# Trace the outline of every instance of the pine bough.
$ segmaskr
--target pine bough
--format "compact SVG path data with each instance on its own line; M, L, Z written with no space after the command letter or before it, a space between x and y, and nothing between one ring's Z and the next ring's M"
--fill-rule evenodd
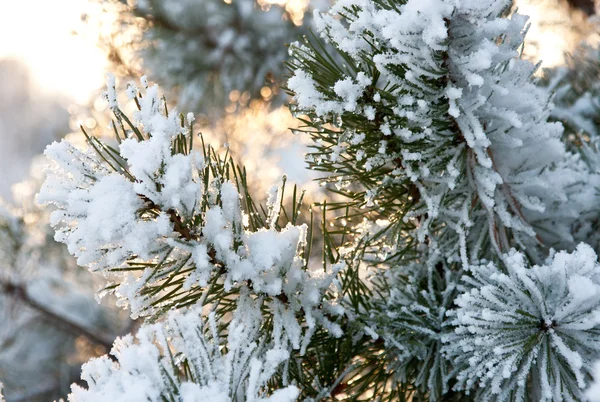
M244 170L206 146L194 146L192 119L169 109L154 87L142 80L142 92L131 85L129 92L138 109L131 120L117 104L113 80L109 78L107 98L116 118L112 126L118 146L87 136L90 148L83 151L64 141L50 146L46 153L54 161L39 199L59 207L53 216L57 240L65 242L81 264L107 277L106 291L115 293L132 314L148 320L137 336L119 339L110 356L89 362L82 374L89 388L73 387L72 400L165 400L274 401L340 399L381 400L584 401L600 352L600 266L597 261L598 155L594 147L581 148L564 142L569 135L552 112L551 93L532 79L536 66L520 58L527 18L510 12L509 0L340 0L327 14L314 13L320 36L290 46L288 90L293 97L292 111L315 142L308 160L311 168L324 173L323 182L348 201L328 204L330 209L347 211L343 219L322 224L323 270L310 263L314 228L297 222L301 202L294 197L291 214L283 206L283 187L271 194L266 208L257 207L246 190ZM597 399L592 386L586 395Z
M142 58L142 67L164 85L178 90L180 103L196 108L200 106L204 111L216 111L227 104L230 91L248 92L253 98L260 98L260 88L268 86L278 93L285 70L281 62L286 58L285 43L307 31L301 26L297 26L281 2L271 4L254 0L208 0L200 2L192 0L144 0L125 5L113 0L112 5L121 11L115 25L115 35L121 35L127 42L125 49ZM135 64L127 61L131 56L124 54L117 59L129 69L135 69ZM123 51L118 45L112 45L116 54ZM276 100L280 105L283 97ZM122 36L123 30L129 34Z

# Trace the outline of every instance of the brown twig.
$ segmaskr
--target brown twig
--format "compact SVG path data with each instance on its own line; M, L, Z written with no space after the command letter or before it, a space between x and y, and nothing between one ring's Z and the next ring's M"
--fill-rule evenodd
M25 305L33 309L37 312L45 319L55 326L75 335L82 336L86 338L93 343L103 347L107 353L110 351L112 346L112 341L109 341L93 333L86 328L54 312L30 297L25 287L22 285L0 280L0 289L6 294Z

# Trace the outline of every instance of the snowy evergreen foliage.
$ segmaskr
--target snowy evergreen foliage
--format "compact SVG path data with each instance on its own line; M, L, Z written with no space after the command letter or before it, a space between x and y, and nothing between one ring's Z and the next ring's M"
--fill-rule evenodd
M165 325L154 324L142 327L135 338L130 335L117 340L112 351L115 361L106 356L91 361L84 366L82 377L89 385L88 390L75 385L69 401L102 402L108 400L134 402L150 401L157 402L166 400L188 402L212 401L217 402L240 401L267 402L290 402L295 400L299 393L296 387L290 386L274 391L270 397L265 397L267 381L271 381L279 365L289 358L289 351L276 347L268 349L263 339L259 339L262 320L259 303L247 294L242 296L224 335L213 312L204 318L200 309L192 309L184 314L176 312L170 313Z
M336 296L341 290L337 277L344 263L328 266L326 271L310 270L303 255L308 255L307 226L295 223L302 200L294 198L291 213L283 208L283 187L274 187L270 195L267 209L257 209L249 194L244 193L245 173L227 157L221 159L212 148L203 145L198 152L193 147L192 115L185 116L167 108L166 102L158 97L158 86L150 86L142 78L143 90L131 89L132 98L139 109L132 120L122 112L116 100L114 78L109 76L106 96L116 118L113 127L118 146L114 147L86 134L90 147L81 151L65 140L49 146L46 153L54 162L37 199L57 205L51 219L57 230L56 239L67 244L69 251L78 258L78 263L104 275L109 282L103 293L114 292L122 305L130 308L133 317L142 316L157 320L172 308L183 309L189 306L209 306L216 311L219 324L228 319L227 314L252 302L254 306L233 315L258 314L271 335L261 335L261 342L269 342L287 353L305 354L313 335L321 328L339 339L343 329L334 321L345 314ZM284 215L289 218L287 224L279 225Z
M295 100L295 113L309 115L313 138L322 140L313 156L316 169L338 172L328 178L342 186L357 181L363 184L364 205L383 205L391 210L387 217L402 225L411 218L422 220L415 233L421 242L427 236L434 237L447 258L458 258L458 252L463 263L479 255L481 249L508 251L511 244L534 245L540 241L545 245L574 247L571 226L578 215L574 210L553 211L551 220L546 212L569 202L570 189L587 178L587 169L574 161L567 164L564 147L560 141L562 126L547 121L550 112L548 94L535 86L531 79L536 67L518 57L527 18L515 14L508 18L500 18L510 5L510 1L456 2L451 1L407 2L340 1L326 14L316 14L316 23L325 41L334 46L345 61L344 66L318 53L318 44L296 44L290 50L295 59L289 64L293 74L288 83ZM400 208L388 206L392 194L408 201Z
M469 268L483 258L499 262L513 246L523 250L532 263L543 263L550 247L573 250L581 240L598 247L596 231L598 172L588 160L599 160L593 149L584 157L562 143L563 127L550 119L552 94L534 83L536 66L518 57L526 29L526 17L509 13L510 1L394 1L342 0L326 13L314 13L320 37L292 45L288 88L294 100L290 110L305 122L305 130L315 141L313 153L307 159L312 168L326 173L322 180L331 184L334 191L348 197L352 206L363 208L359 215L384 224L368 235L382 262L368 261L380 268L372 284L377 291L372 297L366 322L386 343L382 351L390 361L386 366L398 384L412 384L414 397L439 401L458 391L484 396L487 371L473 368L471 382L464 384L461 363L475 361L480 351L476 347L457 354L441 354L441 344L453 327L461 325L448 310L462 297L455 279L461 268ZM580 373L575 361L559 358L547 364L557 372ZM565 401L569 394L582 396L586 381L570 382L565 386ZM594 359L599 348L593 343L585 343L584 359ZM520 400L503 387L507 395L488 394L487 399ZM550 388L559 389L567 381L550 375ZM481 343L472 333L465 342ZM528 338L517 332L516 337L526 345ZM499 264L485 274L501 273ZM580 296L593 301L594 292ZM482 349L494 353L491 343ZM526 366L524 377L532 378ZM534 358L530 364L542 364ZM498 331L497 337L509 336Z
M130 7L122 7L116 28L119 32L130 30L135 38L130 45L135 53L142 58L142 67L165 87L179 89L179 102L195 109L200 104L204 110L226 105L230 91L248 92L254 97L261 99L260 90L265 85L278 92L286 56L285 43L289 43L305 32L303 28L295 24L290 13L282 6L258 2L254 0L235 0L231 1L215 0L200 1L188 0L171 0L165 1L145 0L136 2ZM126 56L121 56L119 61L128 65Z
M470 267L470 275L463 278L468 289L455 300L458 308L451 313L452 325L456 327L454 334L445 336L445 351L456 366L456 389L468 390L478 385L476 400L498 400L581 401L591 373L591 363L600 357L600 265L592 248L582 243L572 254L560 252L550 257L546 265L529 267L523 254L513 250L503 257L504 272L494 263Z
M308 166L323 174L322 183L339 197L317 204L322 214L321 229L298 217L303 203L295 188L291 202L284 202L285 186L274 186L264 207L252 201L245 170L194 137L193 115L178 114L143 77L141 91L131 83L127 93L137 109L131 116L118 104L114 78L108 77L106 98L113 112L114 144L85 134L89 147L82 149L65 141L50 145L45 153L53 160L38 199L58 207L51 217L57 237L81 263L109 281L102 293L114 293L122 306L146 320L139 334L118 339L110 356L91 361L82 371L89 388L74 386L71 400L272 401L308 400L397 401L580 401L590 393L594 362L600 359L600 264L596 261L599 172L596 148L590 145L585 152L568 141L570 134L552 113L552 93L533 78L537 66L520 58L527 18L510 12L510 0L341 0L326 13L314 13L318 35L290 47L288 92L293 96L292 114L300 119L313 142ZM173 11L183 25L194 16L183 9ZM207 96L188 75L190 93ZM247 3L235 1L219 5L226 11ZM314 253L313 242L319 228L321 253ZM138 3L147 14L157 3Z

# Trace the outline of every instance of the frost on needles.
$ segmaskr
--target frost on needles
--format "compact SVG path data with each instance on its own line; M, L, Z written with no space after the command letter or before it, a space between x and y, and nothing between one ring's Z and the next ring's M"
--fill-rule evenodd
M550 110L550 94L535 85L531 78L537 67L519 57L527 20L518 14L502 17L511 5L511 1L457 1L453 0L399 1L340 0L326 13L315 13L316 24L323 39L329 47L312 43L291 45L291 77L287 86L294 96L293 112L310 116L311 135L319 142L311 160L316 169L334 173L327 178L344 191L357 192L350 183L361 182L365 206L379 206L386 218L407 231L413 218L419 221L414 231L420 242L428 236L445 256L466 262L494 250L506 252L514 243L532 248L539 244L563 248L576 245L571 228L582 210L590 209L596 199L585 184L593 179L577 156L567 155L561 141L562 125L548 121ZM392 197L402 198L401 205L388 206ZM332 47L335 57L321 54ZM589 233L579 233L581 241Z
M138 334L117 340L111 356L91 361L83 370L89 388L73 387L71 401L126 400L133 394L152 400L287 401L296 400L531 401L579 401L593 391L594 362L600 359L600 265L597 261L598 188L600 184L597 149L565 146L563 126L552 113L552 94L532 78L537 66L520 58L527 18L510 12L509 0L341 0L327 12L314 14L319 36L290 46L288 92L293 96L292 113L301 119L314 142L308 165L324 174L323 182L342 199L322 204L321 259L311 262L314 228L297 218L301 202L294 196L291 212L283 207L284 186L274 189L264 210L248 194L244 170L206 145L193 134L193 118L169 109L157 89L143 79L141 91L131 83L128 93L137 110L130 119L118 103L113 78L109 77L106 97L116 118L111 126L115 143L86 135L90 147L82 150L65 141L51 145L46 153L53 161L38 199L57 206L52 218L57 237L84 266L107 277L106 289L146 322Z
M168 109L165 100L158 97L158 86L149 86L143 78L141 92L131 84L128 92L139 109L132 120L124 114L117 103L113 76L108 76L106 97L115 117L112 127L117 144L113 146L85 133L90 147L82 150L64 140L49 146L46 153L53 161L38 199L57 207L50 220L56 228L56 239L65 243L81 265L105 276L108 284L102 293L112 292L133 315L158 320L170 310L195 306L185 324L176 335L196 334L202 342L202 325L212 325L210 342L219 342L225 329L230 337L240 330L240 350L232 349L223 357L201 350L177 349L179 344L173 340L175 365L180 364L188 370L196 363L199 374L209 376L207 370L218 364L221 370L242 370L231 374L235 387L227 389L207 380L195 398L213 389L235 401L244 386L251 395L262 394L276 367L293 353L303 354L316 331L323 329L336 338L343 334L335 319L344 315L344 309L335 298L339 287L337 276L344 264L333 265L326 272L309 270L305 258L307 226L295 223L297 214L283 227L279 226L282 191L275 189L264 217L244 189L245 173L227 157L221 159L212 148L202 145L196 150L193 143L192 115L184 116ZM129 385L122 383L127 376L137 375L128 356L139 351L128 338L116 343L117 367L107 358L90 363L84 371L86 378L111 385L127 399ZM166 371L164 360L151 350L156 359L143 368L159 376L180 374L179 368ZM160 339L161 329L146 329L140 334L139 347L151 348L149 339ZM74 400L93 401L97 392L108 397L100 388L74 392ZM169 382L152 390L151 400L162 400L166 388L175 393ZM277 382L288 383L287 377L279 369ZM106 379L101 378L115 370L119 372ZM226 381L215 371L214 377ZM296 395L281 391L277 395ZM225 359L219 364L212 359ZM241 318L254 317L252 322ZM170 353L167 347L161 353Z
M564 146L562 125L551 118L552 93L537 85L533 76L538 66L519 58L528 18L509 11L513 2L498 0L406 0L340 0L327 12L314 14L319 36L292 45L288 89L294 100L290 110L306 124L303 130L314 139L314 152L307 158L312 168L324 173L323 180L362 211L359 215L376 224L361 230L363 251L359 262L377 266L372 283L375 292L362 318L367 332L384 339L387 375L396 388L415 386L415 395L425 400L443 400L448 394L467 399L503 401L524 400L580 400L590 380L590 368L600 349L595 341L588 341L600 328L594 320L598 310L594 285L555 296L553 288L532 302L527 321L501 321L506 326L477 327L454 318L469 306L457 304L467 299L470 289L458 280L462 275L472 284L477 274L487 279L511 270L532 273L545 262L551 248L573 251L582 240L597 248L598 188L597 152L591 146L586 154ZM583 244L572 257L591 266L588 279L592 283L599 269L594 252ZM561 329L546 330L540 325L564 309L580 309L579 313L561 321ZM518 316L516 309L526 299L522 293L505 295L513 304L497 307L511 319ZM562 286L577 275L577 264L566 266ZM482 259L495 261L487 271L478 274ZM489 291L481 296L487 303L499 303ZM498 313L490 325L507 318ZM462 333L458 349L453 333ZM501 339L512 337L512 342L502 347ZM514 259L518 254L523 260L519 269ZM498 290L502 295L509 291L509 285ZM540 278L542 290L550 285ZM564 259L565 250L554 257ZM410 393L408 388L395 396Z

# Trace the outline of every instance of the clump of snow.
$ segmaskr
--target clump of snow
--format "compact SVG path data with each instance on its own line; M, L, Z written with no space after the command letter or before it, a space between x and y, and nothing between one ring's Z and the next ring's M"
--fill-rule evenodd
M106 77L106 84L107 90L104 95L108 103L110 108L118 108L118 104L116 91L115 84L115 76L109 72Z

